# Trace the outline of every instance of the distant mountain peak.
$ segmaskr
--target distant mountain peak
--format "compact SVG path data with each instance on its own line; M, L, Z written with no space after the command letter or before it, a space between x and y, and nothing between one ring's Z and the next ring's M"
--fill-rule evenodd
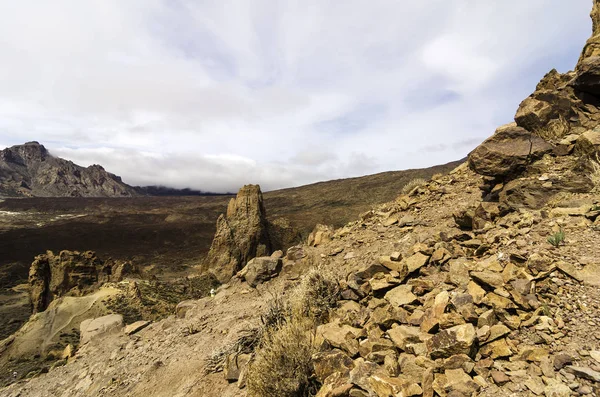
M51 155L43 145L36 141L32 141L10 147L0 151L0 196L29 197L33 196L48 197L127 197L140 195L136 189L122 182L121 178L108 172L100 165L93 165L86 168L64 159Z

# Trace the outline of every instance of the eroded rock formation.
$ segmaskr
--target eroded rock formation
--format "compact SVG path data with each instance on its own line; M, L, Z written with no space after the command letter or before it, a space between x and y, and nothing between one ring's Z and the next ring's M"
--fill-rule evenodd
M268 256L271 252L272 247L269 235L269 228L264 207L262 193L259 185L246 185L240 189L236 197L230 200L226 214L219 215L215 234L212 244L203 268L215 274L219 281L226 282L238 271L242 269L250 259L260 256Z
M120 281L124 276L134 270L130 262L101 261L93 251L80 252L63 250L57 255L50 251L36 257L30 268L29 276L30 294L33 313L37 313L45 310L54 298L67 295L79 296L89 292L105 282Z
M515 116L515 124L502 127L469 155L469 165L472 170L488 178L483 188L485 200L498 200L506 208L540 208L559 192L589 192L594 186L589 175L592 163L600 151L600 141L597 128L600 122L600 6L596 0L592 12L593 32L584 49L574 71L561 74L554 69L544 76L533 93L520 104Z

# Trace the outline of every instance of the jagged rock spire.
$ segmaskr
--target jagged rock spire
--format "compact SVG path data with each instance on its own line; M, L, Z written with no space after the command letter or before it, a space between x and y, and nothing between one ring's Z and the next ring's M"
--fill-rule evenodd
M594 0L592 10L590 14L592 21L592 36L588 40L583 50L578 63L578 68L584 60L590 57L600 56L600 0Z

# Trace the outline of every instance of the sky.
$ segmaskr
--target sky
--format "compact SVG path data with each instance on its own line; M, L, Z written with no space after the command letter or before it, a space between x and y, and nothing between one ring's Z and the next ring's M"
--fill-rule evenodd
M229 193L248 183L259 183L264 191L321 181L402 169L426 167L463 158L499 126L512 121L518 105L552 67L563 73L573 68L591 30L591 0L347 0L343 1L319 0L54 0L0 0L0 148L35 140L45 145L51 153L85 166L99 163L131 185L160 185Z

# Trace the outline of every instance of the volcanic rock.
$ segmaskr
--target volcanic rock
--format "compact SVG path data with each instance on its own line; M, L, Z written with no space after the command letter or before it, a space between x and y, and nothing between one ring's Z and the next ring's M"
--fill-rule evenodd
M260 256L268 255L271 250L271 245L268 232L268 224L264 207L262 193L258 185L246 185L240 189L236 197L230 200L226 213L219 216L217 223L216 230L210 250L203 266L203 270L211 271L220 282L227 282L233 275L247 264L250 259Z
M99 259L93 251L80 252L64 250L57 255L50 251L36 257L30 268L29 274L30 296L33 313L44 311L54 298L69 294L77 296L93 290L103 283L109 281L113 282L120 281L125 275L134 271L133 266L128 262L114 262L110 261L104 262Z
M86 168L75 164L70 161L51 155L45 147L34 141L0 150L0 196L51 197L130 197L139 195L135 188L122 182L121 178L104 170L101 165L93 165Z

